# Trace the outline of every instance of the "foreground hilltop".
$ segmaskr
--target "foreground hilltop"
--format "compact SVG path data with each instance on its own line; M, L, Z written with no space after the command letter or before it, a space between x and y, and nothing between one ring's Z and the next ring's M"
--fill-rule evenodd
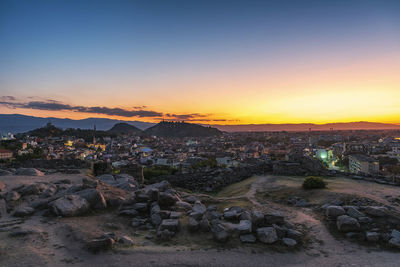
M222 134L220 130L210 127L205 127L197 124L193 124L184 122L170 122L162 121L154 126L149 128L145 132L146 134L165 137L199 137L216 136Z

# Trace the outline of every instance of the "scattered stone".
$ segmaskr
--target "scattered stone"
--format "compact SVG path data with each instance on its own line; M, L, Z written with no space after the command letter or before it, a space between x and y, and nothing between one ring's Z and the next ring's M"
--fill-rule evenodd
M26 206L28 207L20 207L16 209L13 215L16 217L21 217L28 216L32 215L35 211L32 207Z
M273 227L263 227L257 229L257 236L258 240L264 243L271 244L277 241L278 239L278 237L276 231Z
M252 234L247 234L243 235L240 235L240 241L243 243L255 243L256 241L256 237Z
M289 238L282 238L282 240L283 244L289 247L295 247L297 245L297 241L293 239Z
M326 216L330 219L335 219L340 216L346 214L345 210L340 206L328 206L326 209Z
M365 211L365 213L371 216L378 217L383 217L387 215L388 213L388 209L386 207L372 206L367 206L364 211Z
M360 229L360 225L357 219L351 217L347 215L342 215L337 218L337 227L339 231L344 232L358 231Z
M87 201L87 200L77 195L67 195L65 196L60 198L50 203L50 206L56 215L68 217L81 215L85 213L89 210L90 205Z

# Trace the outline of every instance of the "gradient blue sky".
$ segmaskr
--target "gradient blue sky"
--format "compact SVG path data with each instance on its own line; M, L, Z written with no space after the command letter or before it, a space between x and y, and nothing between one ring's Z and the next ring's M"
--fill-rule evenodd
M0 96L13 96L15 104L0 105L0 112L78 118L91 116L116 117L107 113L90 113L64 106L120 108L124 110L149 110L164 114L197 114L204 120L227 120L226 123L319 122L368 120L400 123L400 108L400 79L400 1L56 1L1 1L0 7ZM63 104L64 109L48 108L32 108L28 101L49 101ZM337 106L327 109L324 100L333 103L354 96L351 102L346 100ZM147 121L158 120L160 115L140 118Z

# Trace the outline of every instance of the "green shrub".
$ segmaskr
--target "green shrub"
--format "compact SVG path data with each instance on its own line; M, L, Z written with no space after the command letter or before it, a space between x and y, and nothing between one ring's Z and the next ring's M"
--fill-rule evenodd
M302 185L303 188L306 189L315 189L324 188L326 187L326 183L321 177L317 177L311 176L305 179Z

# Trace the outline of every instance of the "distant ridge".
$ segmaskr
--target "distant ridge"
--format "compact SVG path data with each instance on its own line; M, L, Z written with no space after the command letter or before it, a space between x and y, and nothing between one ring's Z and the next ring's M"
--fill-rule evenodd
M222 131L231 132L260 131L309 131L310 129L313 131L328 131L332 129L335 130L400 130L400 125L394 124L389 124L372 122L368 122L360 121L361 122L338 123L316 124L309 123L295 124L257 124L235 125L212 125L212 126Z
M108 132L117 133L122 133L126 134L131 133L139 133L143 131L134 126L127 123L117 123L109 130L108 131Z
M16 133L24 133L44 126L49 122L59 128L65 129L69 128L92 129L95 125L98 130L106 131L110 129L117 123L126 123L142 130L148 129L156 124L152 123L137 121L127 121L104 118L89 118L78 120L54 118L50 117L48 118L29 116L17 114L0 114L0 133L5 133L9 132ZM219 131L234 132L259 131L309 131L310 128L313 131L328 131L332 128L335 130L390 130L388 129L400 130L400 125L361 121L361 122L338 123L318 124L307 123L297 124L256 124L234 125L211 125L212 127L221 130ZM207 127L209 125L202 125Z
M149 128L144 131L146 134L151 135L166 137L201 137L214 136L222 134L220 130L211 127L207 127L196 124L181 122L167 122L163 121Z

